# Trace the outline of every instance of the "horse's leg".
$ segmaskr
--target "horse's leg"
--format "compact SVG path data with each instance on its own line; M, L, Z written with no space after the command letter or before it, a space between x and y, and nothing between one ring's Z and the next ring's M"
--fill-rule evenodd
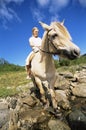
M41 100L45 105L47 102L45 96L45 92L43 88L41 80L37 77L35 77L35 81L37 85L37 86L39 89L41 96Z
M55 113L54 113L56 117L61 117L62 113L61 112L59 108L58 110L58 105L57 107L58 103L56 99L56 95L55 92L53 88L50 88L51 98L52 103L53 107Z
M52 104L54 109L57 109L57 104L56 95L54 89L54 85L56 80L56 76L51 80L50 81L50 87L49 92L50 90Z
M54 109L57 109L57 103L55 91L51 88L50 88L49 92L50 90L52 104Z

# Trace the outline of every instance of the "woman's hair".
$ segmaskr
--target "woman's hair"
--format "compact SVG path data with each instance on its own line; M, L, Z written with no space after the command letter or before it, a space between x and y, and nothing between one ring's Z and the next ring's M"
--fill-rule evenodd
M32 30L32 34L34 31L35 30L39 31L40 30L36 27L33 27Z

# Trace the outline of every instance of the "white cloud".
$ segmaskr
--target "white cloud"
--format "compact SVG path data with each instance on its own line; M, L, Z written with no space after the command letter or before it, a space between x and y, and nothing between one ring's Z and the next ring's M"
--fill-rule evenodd
M44 15L44 14L42 14L42 12L40 11L40 9L42 10L43 9L44 10L44 7L45 9L48 9L46 10L47 12L46 13L49 13L49 15L51 15L51 22L52 20L57 20L59 16L59 11L61 10L69 4L70 0L36 0L40 8L38 8L38 12L41 12L40 15L38 15L39 17L36 18L39 19L40 15ZM36 15L33 13L33 15ZM46 8L45 7L46 7ZM46 14L45 15L46 15Z
M0 0L0 20L2 20L2 23L5 28L6 26L7 21L10 21L14 19L15 18L19 21L21 21L16 12L10 7L9 6L10 2L14 2L16 4L20 4L25 0Z
M82 5L81 6L85 8L86 6L86 0L72 0L73 5L76 4L74 5L78 4Z
M53 13L54 12L55 13L59 11L61 9L67 6L70 0L37 0L38 4L42 7L43 7L47 6L50 12Z
M38 4L43 7L47 5L49 5L47 4L51 1L49 0L37 0Z
M43 20L44 16L43 13L41 13L39 9L33 9L35 10L31 9L32 11L33 17L39 21Z
M63 10L62 9L66 8L69 4L70 3L73 5L79 4L83 7L86 7L86 0L36 0L37 4L38 4L36 10L35 8L33 12L32 10L33 16L33 17L37 19L39 22L40 19L45 20L43 18L47 17L46 16L46 14L47 12L47 15L48 13L51 18L50 22L51 21L55 20L59 20L59 12ZM45 10L46 12L45 14Z
M86 7L86 0L78 0L80 4L84 7Z
M0 0L5 2L8 3L12 2L19 3L20 3L24 1L25 0Z
M51 0L50 8L49 9L50 13L57 13L62 9L68 5L69 1L70 0Z
M50 22L55 21L57 21L59 19L59 15L57 14L56 14L52 16Z

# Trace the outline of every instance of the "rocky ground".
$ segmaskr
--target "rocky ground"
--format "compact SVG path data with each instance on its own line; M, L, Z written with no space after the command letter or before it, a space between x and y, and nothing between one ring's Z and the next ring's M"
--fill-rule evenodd
M14 97L8 97L4 99L0 99L0 130L86 130L86 66L77 67L76 72L72 73L71 73L68 71L58 73L58 77L55 86L56 97L58 102L58 108L61 114L57 115L56 114L51 106L47 109L44 109L44 107L40 101L38 96L39 94L38 90L35 88L34 87L33 83L31 82L26 85L20 86L17 87L17 90L20 90L20 88L23 92L19 94ZM23 88L28 88L28 91L26 92L23 91Z

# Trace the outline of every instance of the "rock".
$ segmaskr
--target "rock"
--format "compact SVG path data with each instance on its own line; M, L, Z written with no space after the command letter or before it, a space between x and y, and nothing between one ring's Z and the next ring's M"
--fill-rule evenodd
M25 125L28 126L28 129L33 130L38 129L42 130L42 128L46 128L44 129L48 130L46 123L48 119L49 121L49 117L50 119L48 112L47 114L45 110L44 112L44 110L40 108L41 109L37 108L33 108L35 109L29 109L22 112L20 111L19 115L21 123L21 129L23 125L24 127Z
M86 116L79 110L74 110L70 113L69 114L67 118L68 121L70 126L72 129L73 130L86 130Z
M30 96L27 96L23 98L21 98L21 102L24 104L29 105L27 106L34 107L35 106L37 102L36 98L34 98L29 95Z
M9 120L9 110L7 109L2 109L4 110L0 110L0 129L1 130L2 127L3 129L3 127Z
M8 109L9 106L8 103L4 102L6 103L3 102L0 102L0 110L7 109Z
M17 125L19 119L19 115L17 111L15 110L17 109L10 109L10 116L9 125L8 129L11 130L17 130L18 126L17 128Z
M48 128L49 126L50 130L71 130L69 126L63 122L59 120L50 120L48 123Z
M74 75L74 76L78 81L80 83L86 83L86 69L82 69L82 71L77 71L79 72L76 71Z
M57 90L55 91L56 93L56 99L60 107L63 107L61 108L68 110L66 109L70 109L70 104L68 98L68 96L67 96L65 91L61 90Z
M24 85L20 85L16 87L16 90L20 92L26 92L27 88L28 89L28 93L30 93L30 88L34 87L33 86L33 83L31 82L28 84Z
M86 69L86 66L82 66L82 68Z
M81 110L86 117L86 102L85 100L85 104L81 106Z
M15 109L17 104L17 99L13 97L13 98L10 99L9 107L13 109Z
M79 84L74 87L71 87L72 94L79 97L86 97L86 84Z
M70 84L68 80L65 78L63 77L65 76L58 75L57 79L55 83L55 89L59 89L63 90L68 89Z
M0 130L7 130L8 126L9 118L9 112L10 114L8 107L9 105L7 101L5 100L7 99L0 99Z
M73 78L73 74L71 72L67 71L66 72L62 72L58 74L65 76L63 77L67 78Z

